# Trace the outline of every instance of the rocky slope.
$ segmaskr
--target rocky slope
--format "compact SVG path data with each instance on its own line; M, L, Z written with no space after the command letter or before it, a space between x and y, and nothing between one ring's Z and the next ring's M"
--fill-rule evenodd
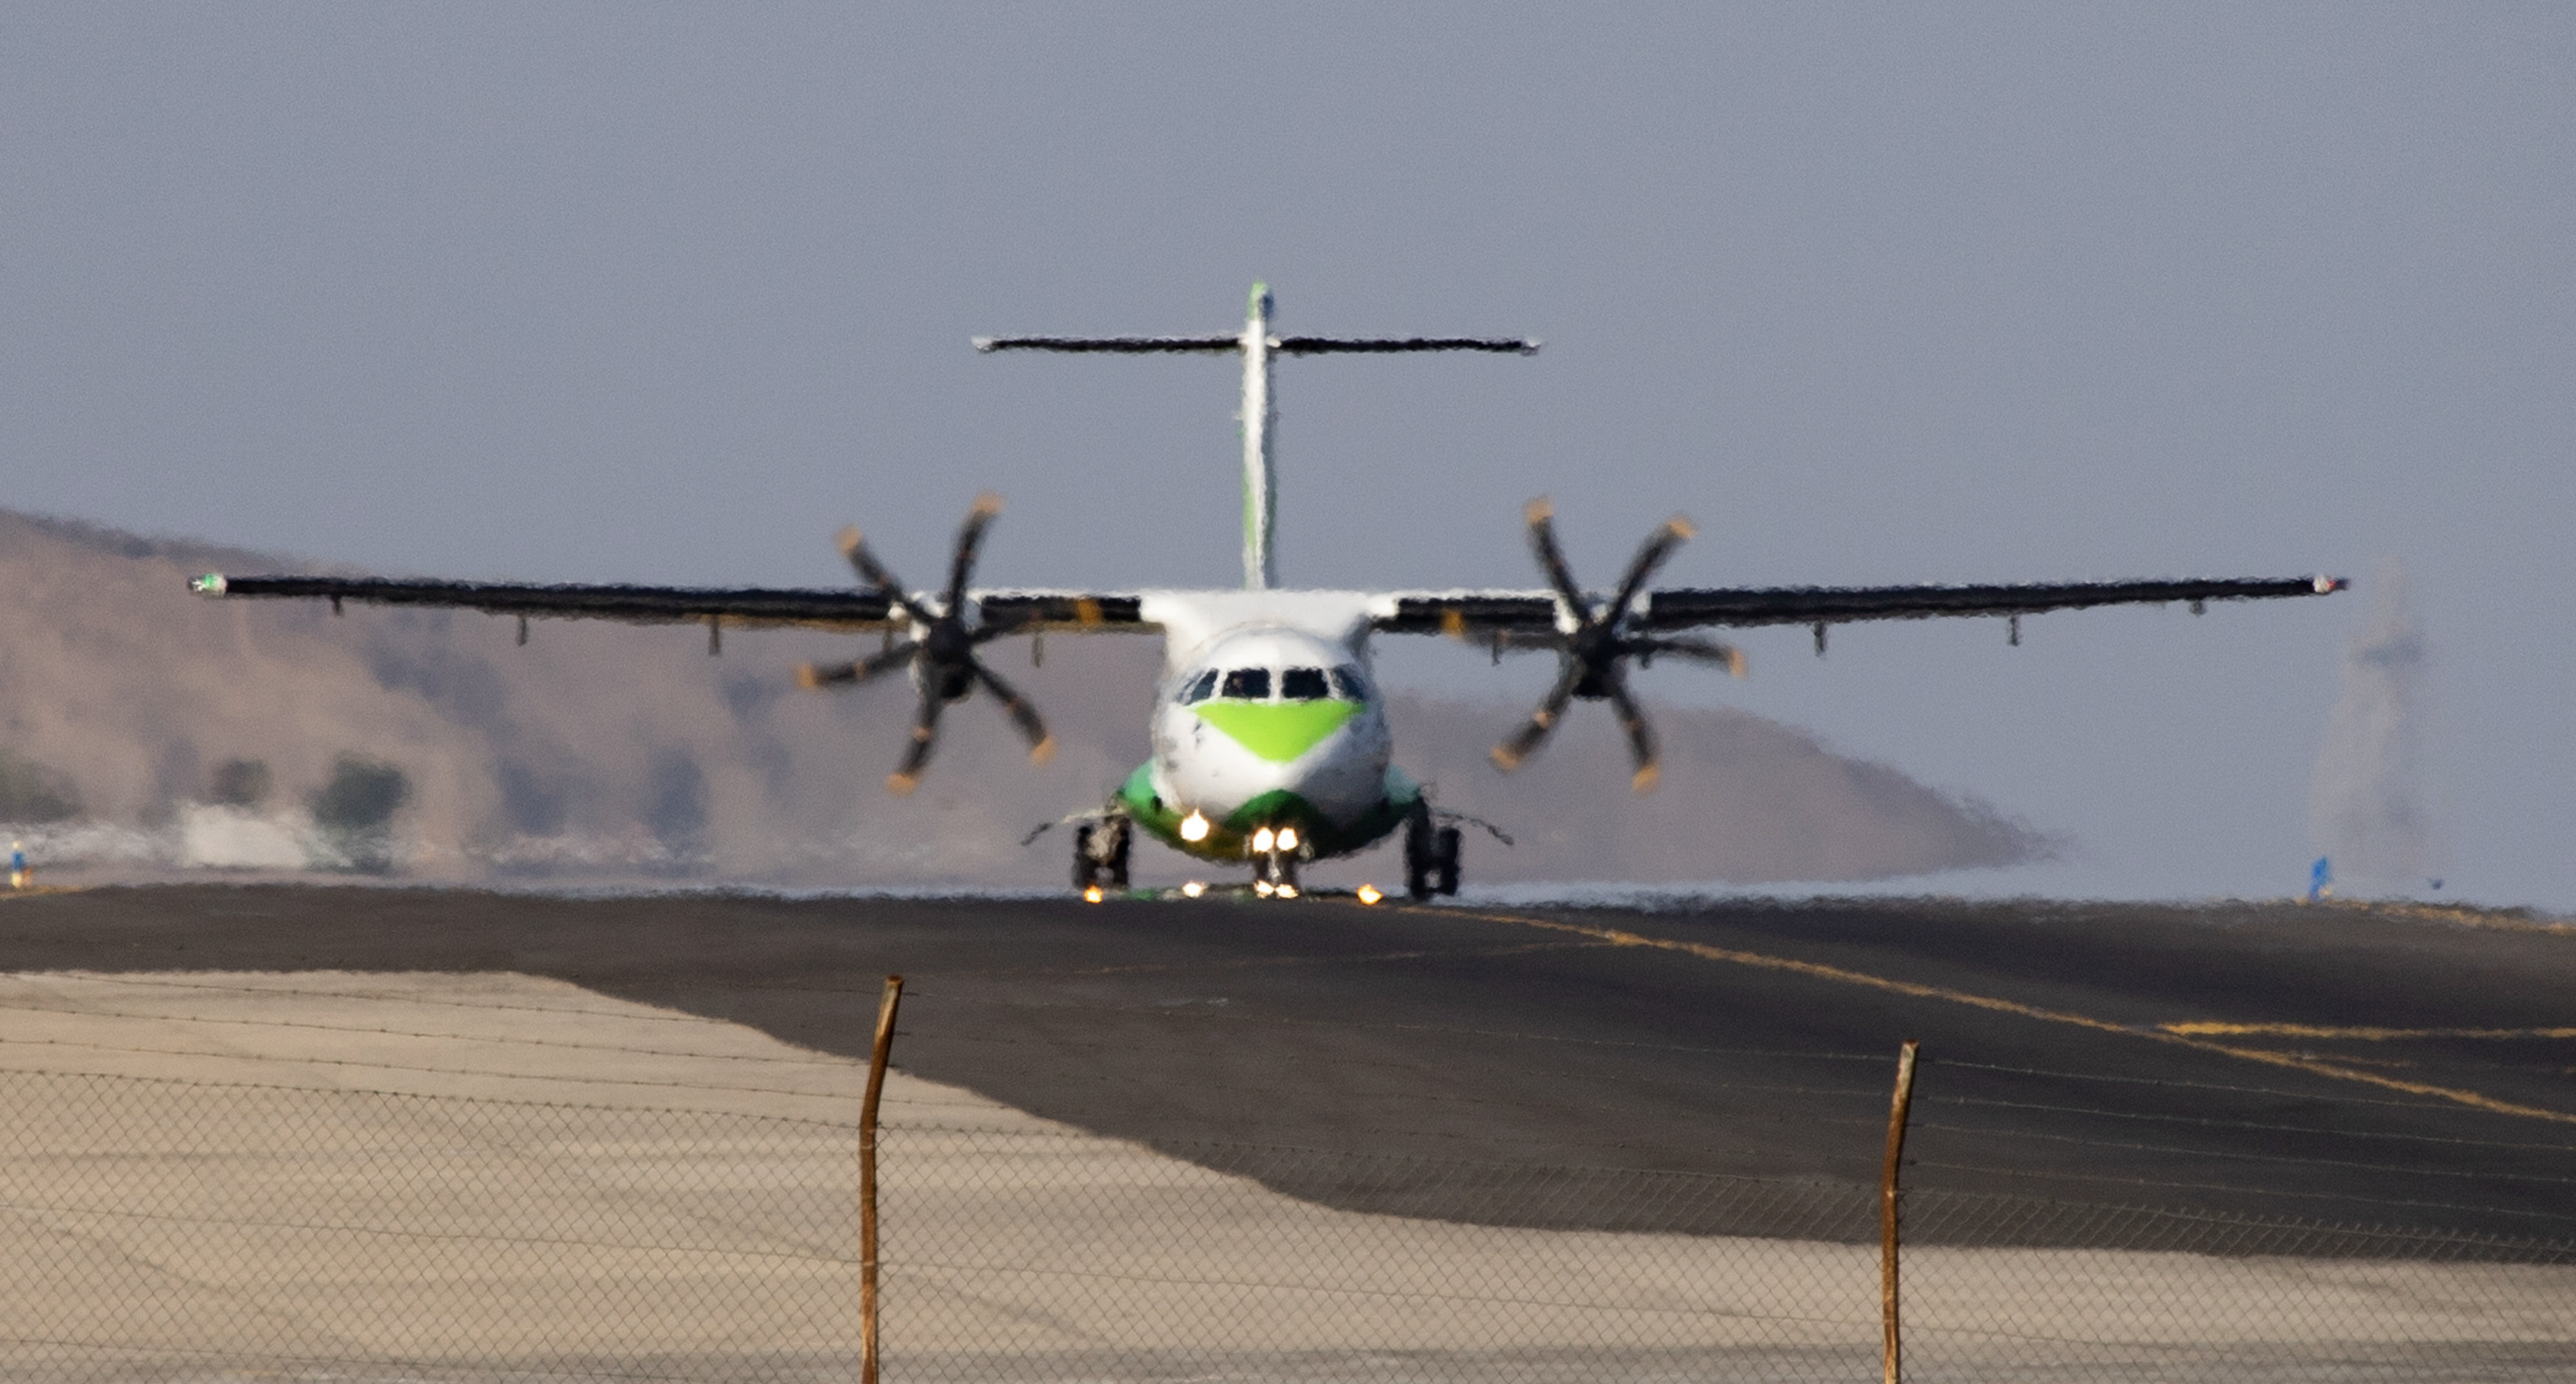
M879 785L899 751L911 690L900 682L834 696L796 690L798 662L848 656L849 640L802 632L733 633L716 659L696 629L541 622L519 648L513 623L480 615L197 600L183 586L194 572L291 569L281 559L0 511L0 814L44 861L110 870L347 865L351 856L310 820L344 759L395 765L408 789L390 830L396 870L430 879L679 877L774 884L1049 884L1060 878L1060 837L1022 848L1031 826L1093 803L1139 759L1159 648L1148 638L1051 639L1038 669L1023 646L998 646L998 660L1045 711L1062 747L1053 764L1032 768L993 709L972 703L951 713L938 762L918 795L894 800ZM1523 709L1396 694L1398 760L1438 786L1442 801L1513 831L1518 849L1471 846L1472 879L1852 880L2017 862L2047 848L2031 831L1884 767L1837 756L1800 731L1741 712L1666 708L1656 712L1668 748L1661 792L1634 799L1608 716L1578 716L1543 757L1508 779L1486 766L1482 753ZM1187 873L1179 858L1147 847L1139 869L1154 878ZM1338 870L1354 879L1393 872L1383 857Z

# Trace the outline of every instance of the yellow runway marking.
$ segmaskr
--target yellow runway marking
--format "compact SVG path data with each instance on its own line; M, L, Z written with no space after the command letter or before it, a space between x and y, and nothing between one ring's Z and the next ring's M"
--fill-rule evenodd
M2377 1042L2445 1038L2501 1040L2518 1039L2576 1039L2576 1027L2510 1028L2438 1028L2410 1029L2379 1027L2342 1027L2279 1023L2238 1023L2214 1021L2171 1022L2158 1026L2165 1032L2188 1036L2268 1036Z
M2217 1043L2156 1027L2128 1025L2070 1011L2050 1009L1943 987L1905 981L1830 965L1642 934L1620 929L1467 909L1404 907L1398 911L1438 917L1469 918L1589 937L1615 945L1678 952L1707 960L1793 974L2108 1033L2120 1034L2457 1104L2484 1111L2576 1126L2576 1114L2501 1100L2474 1091L2409 1081L2289 1053Z

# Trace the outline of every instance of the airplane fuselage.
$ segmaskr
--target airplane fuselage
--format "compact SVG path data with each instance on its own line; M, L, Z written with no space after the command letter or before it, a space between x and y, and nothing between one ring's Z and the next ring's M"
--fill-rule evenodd
M1242 861L1256 855L1256 833L1294 831L1298 859L1325 858L1364 849L1400 826L1422 797L1419 782L1390 763L1391 741L1385 707L1369 667L1366 637L1370 600L1356 592L1163 592L1146 598L1168 639L1166 665L1151 715L1152 758L1134 771L1116 793L1117 805L1141 828L1177 850L1210 861Z

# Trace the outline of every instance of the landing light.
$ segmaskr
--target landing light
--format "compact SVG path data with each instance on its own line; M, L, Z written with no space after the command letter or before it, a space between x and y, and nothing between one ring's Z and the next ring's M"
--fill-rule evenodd
M1088 903L1097 904L1102 902L1104 898L1103 890L1097 885L1086 886L1083 892L1083 899Z
M1298 844L1298 835L1293 827L1281 827L1277 833L1276 842L1278 849L1285 851L1294 851Z
M1270 897L1275 891L1274 885L1266 880L1256 880L1254 887L1257 896Z
M1181 887L1181 892L1186 897L1195 899L1202 896L1207 886L1202 882L1194 880L1184 883Z
M1265 853L1271 851L1277 843L1277 837L1271 828L1264 826L1257 829L1250 840L1253 851Z
M1193 810L1179 825L1179 834L1183 840L1193 842L1204 840L1210 833L1210 824L1200 812Z
M1292 899L1298 896L1298 889L1294 884L1282 884L1276 886L1276 896L1285 899Z
M1371 884L1364 883L1356 890L1356 897L1363 905L1374 905L1381 901L1385 895Z

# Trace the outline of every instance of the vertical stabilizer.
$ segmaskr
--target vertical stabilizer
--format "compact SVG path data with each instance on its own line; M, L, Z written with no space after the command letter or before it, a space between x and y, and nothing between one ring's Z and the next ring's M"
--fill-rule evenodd
M1278 503L1271 441L1277 417L1271 394L1270 364L1273 339L1270 333L1272 302L1266 283L1256 282L1251 289L1240 349L1244 361L1241 410L1243 457L1243 541L1244 587L1250 590L1266 590L1277 582L1273 538Z
M1263 591L1276 585L1275 523L1277 506L1277 483L1273 460L1277 409L1271 393L1271 363L1276 356L1344 353L1373 354L1463 351L1530 355L1540 349L1538 341L1520 338L1424 337L1376 338L1280 337L1271 333L1272 300L1265 282L1253 284L1243 328L1239 335L1091 337L1030 336L974 338L978 352L1029 351L1119 354L1240 352L1244 367L1240 418L1243 448L1243 557L1246 589Z

